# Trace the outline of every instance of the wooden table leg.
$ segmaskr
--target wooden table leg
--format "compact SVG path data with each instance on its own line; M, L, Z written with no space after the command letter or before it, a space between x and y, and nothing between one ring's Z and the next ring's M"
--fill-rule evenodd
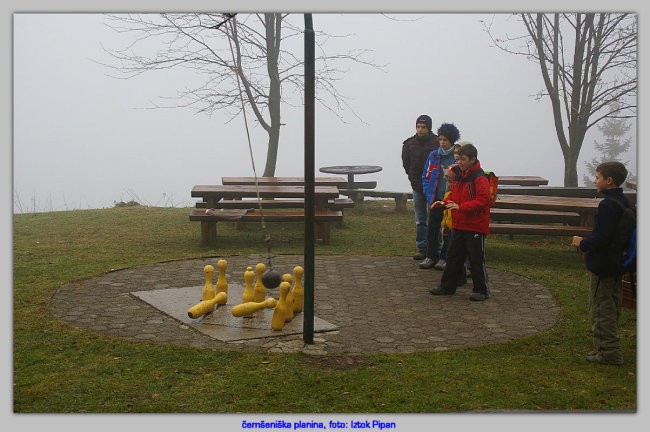
M216 244L217 231L216 222L212 221L201 221L201 236L202 246L210 246Z

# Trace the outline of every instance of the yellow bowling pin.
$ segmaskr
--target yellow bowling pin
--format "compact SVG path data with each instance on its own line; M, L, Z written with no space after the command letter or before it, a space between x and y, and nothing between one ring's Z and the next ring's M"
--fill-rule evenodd
M293 296L291 284L293 280L293 276L291 274L287 273L282 276L282 281L290 284L290 288L286 298L287 310L287 317L286 321L290 321L294 318L293 303Z
M257 275L257 279L254 287L253 294L253 301L258 303L264 301L266 297L266 289L262 282L262 277L267 267L262 263L258 263L255 268L255 271Z
M265 301L261 302L248 302L244 303L234 306L231 310L232 315L236 317L244 317L252 315L256 311L266 308L272 308L276 306L277 302L274 297L268 297Z
M272 319L271 326L272 329L277 331L282 330L287 320L288 315L286 299L288 293L290 289L290 284L287 282L282 282L279 287L280 299L277 303L275 307L274 312Z
M214 268L212 265L207 265L204 267L205 281L204 287L202 293L202 301L210 300L215 297L215 293L214 286L212 283Z
M254 297L253 288L253 281L255 277L255 273L253 272L252 267L248 266L244 274L245 287L242 298L242 303L252 302Z
M304 296L304 290L302 284L302 278L304 273L304 269L300 266L296 266L294 269L294 277L295 283L292 291L293 299L293 309L294 313L299 313L303 310Z
M218 276L216 287L216 293L223 292L228 293L228 283L226 277L227 261L222 259L217 262Z
M225 304L227 301L227 293L219 293L211 299L202 301L192 307L188 311L188 316L193 319L199 318L201 316L213 311L216 307L217 304Z

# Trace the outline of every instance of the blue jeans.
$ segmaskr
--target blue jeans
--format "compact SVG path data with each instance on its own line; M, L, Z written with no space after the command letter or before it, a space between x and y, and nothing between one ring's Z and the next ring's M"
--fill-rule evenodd
M429 210L427 237L427 245L426 256L437 262L440 258L442 245L441 224L443 217L443 208L435 208Z
M427 247L427 201L424 192L413 190L413 204L415 217L416 231L416 241L415 241L417 249L421 251L426 251Z

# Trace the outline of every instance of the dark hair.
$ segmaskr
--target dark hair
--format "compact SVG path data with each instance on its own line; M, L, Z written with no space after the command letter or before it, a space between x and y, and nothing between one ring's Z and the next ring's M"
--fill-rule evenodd
M469 158L477 158L478 154L478 152L476 148L473 144L469 143L463 145L462 146L459 150L459 155L465 155Z
M616 186L620 186L625 180L627 178L628 172L624 165L620 162L616 161L612 161L610 162L603 162L597 166L596 171L601 173L602 177L605 179L611 177L616 185Z
M443 123L439 128L437 132L438 135L442 135L446 137L452 144L456 142L460 137L460 133L458 129L454 124L448 123Z

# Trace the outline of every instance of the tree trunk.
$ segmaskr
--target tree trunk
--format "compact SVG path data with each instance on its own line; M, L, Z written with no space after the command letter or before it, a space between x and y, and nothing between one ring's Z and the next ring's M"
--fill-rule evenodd
M276 128L273 124L269 133L269 137L267 155L265 167L263 174L264 177L274 177L276 167L278 150L280 130L279 123Z
M267 62L267 68L269 79L269 90L268 105L270 120L270 125L267 131L269 137L266 162L263 177L270 177L274 176L276 167L281 123L281 84L278 66L280 50L281 36L281 28L282 18L281 14L265 14Z
M578 187L577 164L580 152L578 147L571 147L568 152L564 159L565 163L564 172L564 187Z

